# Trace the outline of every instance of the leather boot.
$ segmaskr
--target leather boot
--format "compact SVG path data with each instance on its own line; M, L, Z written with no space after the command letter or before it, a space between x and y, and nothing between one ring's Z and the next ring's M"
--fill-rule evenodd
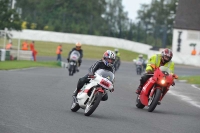
M141 84L137 89L135 93L139 95L141 92L142 88Z
M76 97L78 93L78 92L77 88L73 93L73 97L74 95Z

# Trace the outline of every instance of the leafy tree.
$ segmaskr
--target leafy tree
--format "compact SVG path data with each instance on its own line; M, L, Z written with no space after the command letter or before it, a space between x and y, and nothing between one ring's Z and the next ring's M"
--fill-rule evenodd
M9 0L0 0L0 29L8 28L6 29L10 30L13 29L17 30L21 30L21 24L22 22L20 18L19 19L19 14L17 13L15 9L11 9L9 6L10 2L9 4Z
M174 16L176 12L176 4L175 4L178 0L165 1L163 0L156 0L152 2L151 5L142 5L140 10L138 12L138 17L139 21L141 21L143 28L144 26L146 36L145 39L145 40L149 40L147 38L148 36L152 36L153 37L155 41L152 43L153 42L148 42L146 43L151 43L152 45L161 47L162 44L162 47L166 47L167 43L169 45L171 45L172 39L172 30L173 26Z
M23 20L28 22L37 24L36 29L44 30L44 26L46 30L51 30L55 31L62 32L85 34L98 35L118 37L123 38L127 38L127 34L130 27L129 24L129 20L127 16L127 13L123 11L122 0L84 0L45 0L39 1L41 0L18 0L16 5L22 9L22 16Z

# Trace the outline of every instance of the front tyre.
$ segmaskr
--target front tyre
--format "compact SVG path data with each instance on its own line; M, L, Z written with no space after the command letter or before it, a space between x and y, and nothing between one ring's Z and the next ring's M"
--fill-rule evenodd
M95 110L98 106L102 98L102 94L103 95L101 92L97 92L94 96L95 97L91 99L94 99L92 101L87 103L85 110L85 116L90 116Z
M148 112L152 112L156 107L160 98L161 94L161 90L160 89L156 89L155 94L154 92L152 101L149 106L148 111Z
M69 70L69 75L72 76L73 76L74 72L74 66L72 65L70 65Z
M146 106L142 104L139 98L139 96L138 94L136 101L136 107L142 109Z

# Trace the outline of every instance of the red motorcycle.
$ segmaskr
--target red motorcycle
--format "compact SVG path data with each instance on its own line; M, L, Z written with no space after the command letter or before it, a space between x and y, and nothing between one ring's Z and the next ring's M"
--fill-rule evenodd
M136 102L136 107L142 109L146 106L148 106L148 111L151 112L155 109L158 104L158 102L162 100L164 96L167 92L169 90L170 86L174 84L174 79L177 79L178 77L178 76L174 74L170 74L170 71L168 67L162 66L157 68L153 65L151 66L155 69L154 74L150 74L152 75L152 77L148 79L146 83L144 85L141 92L137 97Z

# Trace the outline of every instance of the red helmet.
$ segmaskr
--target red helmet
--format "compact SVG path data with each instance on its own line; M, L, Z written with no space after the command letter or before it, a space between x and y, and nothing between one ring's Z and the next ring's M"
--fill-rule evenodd
M165 48L161 53L161 55L165 63L169 62L172 58L173 56L173 54L171 50L167 48Z

